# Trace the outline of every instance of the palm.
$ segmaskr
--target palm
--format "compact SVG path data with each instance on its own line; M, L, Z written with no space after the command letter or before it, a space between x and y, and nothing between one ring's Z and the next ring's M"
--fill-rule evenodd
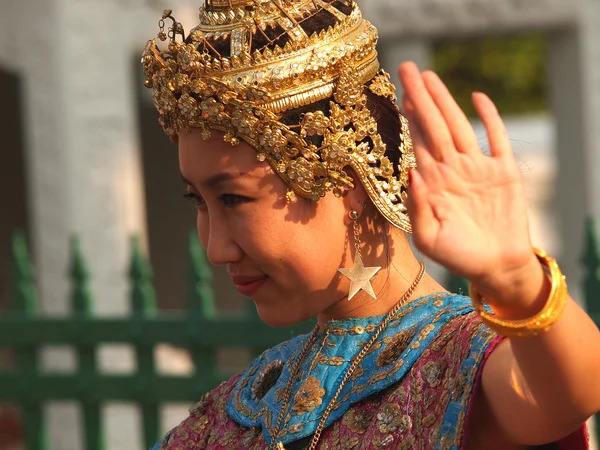
M409 118L418 169L412 173L409 197L409 211L413 225L414 240L418 248L426 255L455 273L473 279L492 274L498 268L517 268L528 261L531 251L529 240L526 202L518 168L512 156L508 139L501 121L491 101L482 95L474 97L475 105L487 129L491 152L491 157L482 153L470 124L441 81L432 73L419 74L414 64L406 64L401 67L400 74L407 96L404 101L404 109Z

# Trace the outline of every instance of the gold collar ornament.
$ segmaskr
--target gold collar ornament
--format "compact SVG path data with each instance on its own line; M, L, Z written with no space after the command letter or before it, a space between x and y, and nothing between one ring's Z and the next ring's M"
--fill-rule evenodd
M400 161L390 161L375 119L367 107L366 88L376 95L395 100L394 87L386 73L380 68L375 47L378 37L377 30L365 20L354 0L206 0L200 9L200 23L185 37L183 26L174 19L171 10L165 10L159 23L159 36L146 44L142 59L146 86L151 89L164 131L174 140L183 131L199 127L204 138L209 139L211 129L224 131L226 141L234 145L243 140L256 149L258 161L267 161L288 186L287 201L295 201L297 195L316 201L330 191L339 196L344 190L354 188L353 179L344 169L353 168L370 198L385 218L397 227L407 232L411 229L405 206L408 183L408 171L416 166L407 121L399 113L401 124ZM281 121L285 112L309 105L329 99L329 111L314 111L303 114L298 124L287 125ZM309 36L302 24L318 16L328 18L332 25ZM168 41L167 49L160 49L158 41ZM394 176L394 163L399 166ZM166 20L172 21L166 30ZM321 143L315 146L314 137Z

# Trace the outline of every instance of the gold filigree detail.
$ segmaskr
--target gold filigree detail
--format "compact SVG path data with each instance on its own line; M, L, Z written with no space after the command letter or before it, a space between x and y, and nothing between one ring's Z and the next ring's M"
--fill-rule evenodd
M299 0L291 2L255 1L242 7L236 2L216 6L212 1L201 8L200 23L185 40L179 41L177 36L183 36L183 26L172 17L171 11L164 11L158 40L168 40L168 49L160 49L156 38L147 43L142 59L146 87L153 89L153 99L160 116L159 121L168 135L174 140L183 131L198 127L206 139L212 129L223 131L227 142L235 144L243 140L255 148L261 158L269 163L290 188L286 199L291 202L298 196L316 201L330 191L340 192L355 187L346 169L353 167L373 203L392 224L407 232L411 230L406 208L408 171L416 166L407 121L401 117L401 159L398 165L398 176L394 176L394 163L386 155L386 149L375 121L366 105L366 89L389 98L394 86L380 69L376 50L377 30L363 18L357 5L350 0L351 13L345 15L324 1ZM299 126L288 126L280 122L283 112L325 99L330 99L329 113L317 112L306 114ZM321 10L330 11L338 22L327 30L307 36L299 25L300 21ZM273 45L251 51L252 36L264 34L266 29L275 25L283 27L289 39L283 47ZM221 55L216 48L222 39L230 39L231 56ZM313 135L322 138L323 142L318 148L305 140ZM166 34L164 19L174 21Z
M385 97L396 103L397 99L395 92L396 90L395 86L390 82L390 77L388 73L382 70L380 74L373 78L371 82L368 86L369 90L375 94L379 96Z

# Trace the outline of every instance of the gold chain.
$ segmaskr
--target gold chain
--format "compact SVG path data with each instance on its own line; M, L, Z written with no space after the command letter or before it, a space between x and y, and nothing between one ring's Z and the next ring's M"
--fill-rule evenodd
M282 421L285 415L285 413L289 405L291 390L301 364L309 349L315 342L319 328L318 323L313 330L302 351L291 370L290 371L290 379L286 388L281 409L276 426L276 431L272 436L273 438L268 450L274 450L282 447L277 445L276 438L281 431Z
M362 254L360 244L360 232L357 220L355 219L354 218L353 224L353 228L355 247L356 251L361 257L362 259Z
M314 369L322 352L323 348L328 340L328 339L330 333L329 329L327 329L320 346L319 349L315 355L309 368L306 374L310 374ZM293 408L292 408L285 417L284 422L285 424L289 420L292 414ZM290 394L289 396L291 400L291 388L293 384L293 379L287 384L290 390ZM296 398L299 392L298 390L294 396L294 402L296 402ZM278 433L282 430L278 429L277 432ZM286 409L290 408L287 404ZM303 388L301 384L300 389ZM302 361L303 357L299 360Z
M325 426L325 424L335 404L345 385L363 359L367 354L378 338L382 331L386 329L390 321L393 319L400 309L411 296L422 280L425 273L425 267L423 263L420 263L420 270L415 280L403 296L390 311L379 325L371 338L353 359L334 396L328 405L317 427L308 450L315 450ZM281 442L276 442L280 429L283 410L280 414L276 430L278 431L273 436L269 450L285 450ZM308 348L308 344L304 349L300 358L294 368L295 372L299 369L300 363L306 354ZM285 400L289 401L290 394L294 379L293 377L288 384L286 391L286 396ZM316 329L311 337L316 337Z

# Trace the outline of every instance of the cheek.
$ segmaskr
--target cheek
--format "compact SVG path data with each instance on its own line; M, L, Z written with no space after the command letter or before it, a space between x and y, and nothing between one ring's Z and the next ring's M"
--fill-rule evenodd
M343 265L345 249L345 228L339 226L335 226L330 223L319 223L315 222L301 223L283 221L279 223L267 223L257 234L247 233L247 238L251 243L248 247L247 253L270 275L280 287L305 291L323 290L331 286L332 279L337 275L337 269ZM250 254L251 248L256 252L254 257Z
M331 286L332 282L338 275L337 269L343 266L345 249L343 233L335 233L332 228L328 228L311 236L301 240L294 246L298 252L295 261L295 271L304 284L311 290L321 290Z
M264 214L258 215L248 215L240 214L230 220L229 224L233 239L247 257L262 268L265 269L264 265L272 264L272 261L278 259L279 249L278 251L280 232L276 231L277 227L273 220Z

